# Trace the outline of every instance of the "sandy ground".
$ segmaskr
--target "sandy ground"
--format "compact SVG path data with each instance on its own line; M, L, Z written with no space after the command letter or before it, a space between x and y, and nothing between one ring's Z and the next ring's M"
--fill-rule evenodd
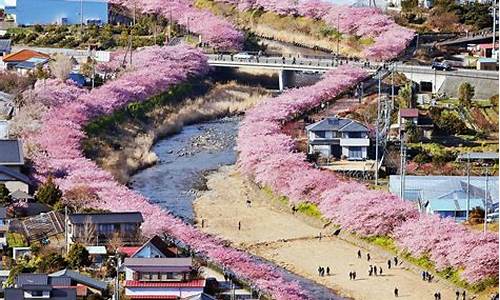
M384 253L371 253L371 261L367 262L365 256L366 251L362 248L363 256L362 260L357 258L358 247L343 240L334 237L322 238L321 242L317 237L321 230L325 236L331 229L311 224L296 216L269 205L269 195L244 180L234 171L234 167L224 167L218 171L208 176L208 191L201 193L194 205L198 225L203 231L220 236L232 242L234 246L244 249L270 260L291 271L335 290L341 295L358 299L394 299L393 291L396 286L399 290L399 298L420 300L427 299L434 299L434 292L440 291L443 299L455 299L455 290L440 282L423 282L418 274L404 268L405 264L388 270ZM383 276L368 276L369 263L383 268ZM319 265L331 267L331 276L319 277L317 271ZM354 281L350 280L348 274L352 271L356 271L358 278ZM250 208L246 204L247 198L252 201ZM238 230L238 222L241 222L241 230Z

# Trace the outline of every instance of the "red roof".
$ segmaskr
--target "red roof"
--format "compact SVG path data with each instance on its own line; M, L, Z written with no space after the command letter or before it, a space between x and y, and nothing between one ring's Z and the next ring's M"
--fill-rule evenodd
M118 250L119 253L122 253L129 257L130 257L141 247L119 247Z
M205 280L203 279L197 279L195 280L179 282L155 282L143 281L127 280L125 283L125 287L142 287L165 288L203 288L205 285Z
M3 61L6 62L16 62L25 61L29 59L34 58L49 59L50 57L49 55L39 52L27 49L24 49L17 52L4 56Z
M136 295L132 296L126 296L130 299L135 300L133 299L150 300L154 300L158 299L167 300L179 299L179 297L172 295Z
M419 110L417 109L402 108L401 110L400 108L400 117L403 118L414 118L418 117L419 113Z

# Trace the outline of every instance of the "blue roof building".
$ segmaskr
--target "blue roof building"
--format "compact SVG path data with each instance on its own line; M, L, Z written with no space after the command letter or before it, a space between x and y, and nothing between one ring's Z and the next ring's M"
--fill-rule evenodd
M13 15L15 20L18 25L55 24L81 24L82 18L84 24L103 24L108 23L108 0L16 0L16 6L5 6L5 12L9 15ZM83 18L80 16L83 11Z
M451 217L458 221L464 221L467 213L467 176L405 176L404 200L415 202L422 210L428 213L437 214L443 217ZM488 186L486 191L486 177L475 176L471 176L469 190L469 210L479 207L484 210L486 202L489 213L498 208L499 194L498 177L488 177ZM399 196L400 194L400 175L391 175L389 179L389 188L390 192Z

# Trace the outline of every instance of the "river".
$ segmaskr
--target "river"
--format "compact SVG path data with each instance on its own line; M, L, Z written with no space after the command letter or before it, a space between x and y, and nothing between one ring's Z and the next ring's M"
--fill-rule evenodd
M240 118L232 117L185 126L181 132L159 141L153 149L159 158L159 163L141 171L131 177L130 186L156 203L191 223L194 217L192 203L195 199L197 189L204 186L204 174L217 169L223 165L235 164L236 159L235 144ZM316 299L331 299L338 300L342 299L327 288L314 282L282 269L287 279L296 281Z

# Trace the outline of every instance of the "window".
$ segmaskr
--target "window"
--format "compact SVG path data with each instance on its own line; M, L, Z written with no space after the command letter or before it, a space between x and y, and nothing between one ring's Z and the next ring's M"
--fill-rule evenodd
M361 159L362 157L362 148L360 147L349 147L349 159Z
M325 138L326 136L326 132L324 131L316 131L315 134L317 138Z
M106 235L110 235L114 233L115 229L115 228L114 224L99 224L98 227L98 233L101 234Z
M32 298L33 297L39 297L43 296L43 291L31 291Z
M362 138L362 133L360 132L349 132L348 135L349 138Z

